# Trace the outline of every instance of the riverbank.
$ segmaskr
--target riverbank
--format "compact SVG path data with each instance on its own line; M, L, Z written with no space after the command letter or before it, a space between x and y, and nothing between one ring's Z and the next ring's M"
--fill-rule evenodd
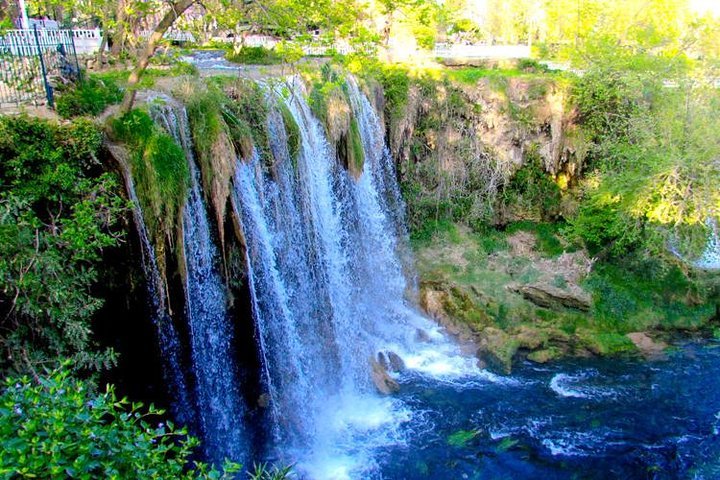
M514 362L525 358L536 363L544 363L561 358L617 355L659 357L674 336L712 336L716 323L714 307L700 298L695 287L677 267L635 255L613 262L599 260L564 238L560 224L516 222L502 230L492 229L477 233L464 226L450 223L445 224L428 240L415 241L414 245L420 290L420 303L426 312L462 341L475 345L480 364L500 373L510 374Z

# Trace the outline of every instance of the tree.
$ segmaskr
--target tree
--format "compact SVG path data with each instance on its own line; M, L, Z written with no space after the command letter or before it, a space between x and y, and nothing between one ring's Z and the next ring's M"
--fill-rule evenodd
M166 32L172 25L191 5L195 4L199 0L178 0L173 2L153 31L148 39L145 47L138 57L136 65L128 79L125 95L121 104L121 112L126 113L132 109L136 93L136 87L150 60Z

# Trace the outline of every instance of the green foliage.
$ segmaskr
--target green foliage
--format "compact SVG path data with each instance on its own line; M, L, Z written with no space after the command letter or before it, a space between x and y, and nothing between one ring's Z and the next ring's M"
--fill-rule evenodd
M92 385L70 377L65 363L63 368L43 376L36 384L26 377L6 379L0 401L0 478L42 478L46 479L89 478L221 479L232 479L241 470L239 465L227 462L222 471L191 459L198 444L196 439L188 436L186 429L177 429L171 422L161 423L163 411L150 406L147 410L140 404L117 398L111 386L104 394L92 394Z
M94 116L100 114L108 105L117 104L122 100L122 92L113 81L109 79L105 80L100 79L94 76L90 76L66 89L61 91L56 100L56 111L63 118L69 118L79 116Z
M690 279L675 265L669 265L660 259L644 258L636 254L626 256L612 262L607 262L597 265L587 281L587 286L593 293L593 315L597 323L605 330L627 332L651 328L693 329L698 327L711 318L714 310L709 300L709 292L701 288L698 283Z
M289 152L294 165L295 164L300 153L301 143L301 133L298 125L287 106L283 103L279 103L278 108L281 114L286 133Z
M283 57L274 50L260 46L254 47L243 46L240 49L231 51L226 54L227 61L228 60L235 63L257 65L273 65L283 63Z
M262 463L254 465L254 471L248 473L250 480L285 480L291 478L292 470L292 466L280 467L274 466L270 467L265 463Z
M127 144L131 154L130 165L139 201L142 208L144 219L156 248L164 244L167 239L172 246L181 210L184 203L189 182L189 169L185 153L172 137L157 127L146 111L135 109L112 121L112 134L119 140Z
M90 324L103 301L90 293L100 274L98 266L103 250L117 244L121 235L117 224L126 207L115 174L103 172L97 157L102 141L100 129L85 119L61 125L21 116L0 118L0 314L2 359L0 371L34 372L41 365L52 365L69 357L77 369L102 369L114 364L115 354L109 350L99 350L93 339Z
M536 151L529 151L526 155L526 163L517 171L503 190L500 200L504 208L513 212L518 217L529 216L544 220L550 219L556 216L559 208L561 197L560 189L550 175L546 173L543 167L541 158Z
M398 118L402 116L407 103L410 85L410 78L407 69L400 66L389 65L381 70L379 80L383 88L386 105L386 112L390 118Z

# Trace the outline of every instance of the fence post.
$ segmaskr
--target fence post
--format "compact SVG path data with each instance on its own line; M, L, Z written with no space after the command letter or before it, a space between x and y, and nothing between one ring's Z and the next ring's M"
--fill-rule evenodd
M52 88L48 82L47 73L44 60L42 49L40 43L39 37L36 24L34 24L33 27L34 36L38 55L40 63L44 86L49 107L54 109L53 93Z
M80 67L78 58L77 51L74 39L75 36L73 30L70 30L69 36L70 38L70 42L72 49L72 54L75 59L75 65L77 74L77 78L78 82L84 81L82 71Z

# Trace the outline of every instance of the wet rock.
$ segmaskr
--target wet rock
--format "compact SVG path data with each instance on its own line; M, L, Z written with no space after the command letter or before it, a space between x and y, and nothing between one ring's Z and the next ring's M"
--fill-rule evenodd
M656 341L651 338L644 332L633 332L626 335L633 343L644 357L655 359L664 357L664 351L668 346L667 344L661 341Z
M377 355L377 362L381 365L384 370L389 370L390 365L388 359L385 354L384 352L378 352Z
M380 393L388 395L398 392L400 388L399 384L389 375L387 368L374 358L370 357L371 375L373 382Z
M507 375L511 373L512 367L512 361L519 347L519 341L500 329L490 327L483 330L480 337L480 347L477 352L478 358L491 370L497 373Z
M549 284L539 283L528 285L512 285L508 287L513 291L519 293L526 299L539 306L554 309L571 308L583 311L589 311L591 306L592 300L591 295L580 288L575 286L567 289L562 289Z
M399 355L392 351L388 351L387 356L389 363L389 370L395 372L399 372L397 373L403 372L406 368L405 363Z
M433 341L432 340L430 336L425 330L418 328L416 331L415 337L415 341L419 343L430 343Z

